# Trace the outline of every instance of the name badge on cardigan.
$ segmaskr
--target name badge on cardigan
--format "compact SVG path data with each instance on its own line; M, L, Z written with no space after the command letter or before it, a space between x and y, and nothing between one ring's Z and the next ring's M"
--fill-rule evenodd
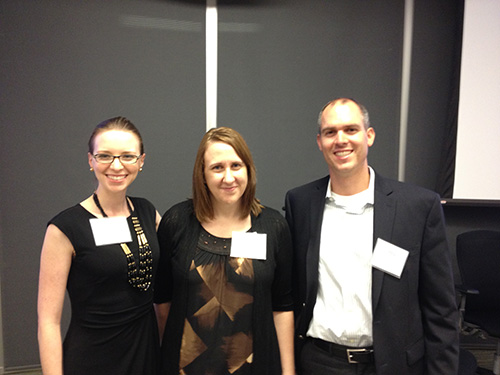
M95 242L97 246L132 242L132 238L126 217L108 217L104 218L93 218L89 219Z
M267 234L263 234L254 232L232 232L231 249L231 257L247 258L265 260L266 258L266 252Z
M399 279L406 263L409 252L406 250L390 243L378 237L372 257L372 266Z

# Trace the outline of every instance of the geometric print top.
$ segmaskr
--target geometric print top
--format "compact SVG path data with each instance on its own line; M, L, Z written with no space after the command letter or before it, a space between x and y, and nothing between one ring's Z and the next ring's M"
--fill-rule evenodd
M231 238L221 238L213 236L202 228L194 258L191 263L188 278L188 308L183 331L179 366L181 375L196 375L203 374L223 375L227 374L238 375L246 375L251 373L253 350L252 324L254 273L252 259L230 257Z

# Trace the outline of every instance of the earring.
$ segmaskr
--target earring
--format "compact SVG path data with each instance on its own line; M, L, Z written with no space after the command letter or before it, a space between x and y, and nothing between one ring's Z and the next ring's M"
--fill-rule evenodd
M90 170L91 172L95 170L91 167Z
M139 170L141 173L143 169L141 166Z

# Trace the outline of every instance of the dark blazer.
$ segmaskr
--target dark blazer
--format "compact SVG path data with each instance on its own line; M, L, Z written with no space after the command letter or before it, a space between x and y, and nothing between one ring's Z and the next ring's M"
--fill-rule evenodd
M373 268L372 277L373 343L377 375L399 375L447 375L456 374L458 370L458 313L456 305L452 269L440 200L437 194L425 189L391 180L375 174L374 224L373 244L379 237L410 252L400 279ZM321 227L327 186L329 181L329 176L291 190L287 193L285 205L286 217L291 230L294 249L294 287L297 349L301 347L311 320L318 290L318 267Z

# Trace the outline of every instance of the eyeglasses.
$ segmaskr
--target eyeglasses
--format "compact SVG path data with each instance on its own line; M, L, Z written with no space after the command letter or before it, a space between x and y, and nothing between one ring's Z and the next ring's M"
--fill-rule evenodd
M113 163L116 158L123 164L133 164L137 163L137 162L140 157L140 156L135 155L131 154L124 154L116 156L115 156L108 154L97 154L93 155L94 159L99 163L105 164L109 164Z

